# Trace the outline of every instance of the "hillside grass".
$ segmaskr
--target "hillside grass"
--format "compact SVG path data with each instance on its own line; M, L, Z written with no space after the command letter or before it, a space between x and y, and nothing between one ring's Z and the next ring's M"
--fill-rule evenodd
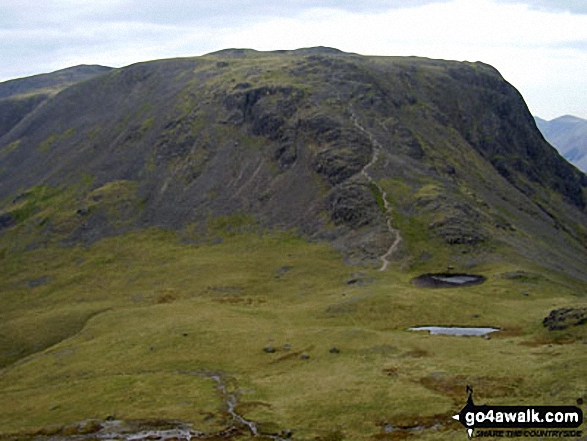
M346 439L395 439L384 433L383 426L424 426L417 439L445 439L464 430L449 417L464 405L466 384L474 386L477 401L495 404L572 404L586 393L584 375L586 327L548 333L540 323L551 309L585 304L584 287L520 261L487 264L473 270L488 277L485 284L467 288L434 290L414 287L409 280L421 272L434 270L434 262L420 264L417 271L381 271L344 265L340 256L325 244L310 243L286 233L237 234L220 219L214 233L220 239L201 245L185 245L177 234L154 229L102 240L88 247L66 247L54 245L32 251L16 251L1 259L0 355L0 436L29 433L89 419L177 419L192 422L197 430L212 431L225 427L230 419L212 380L197 373L223 373L239 396L238 411L268 431L289 428L299 441L341 435ZM408 327L427 325L494 326L504 330L490 339L437 336L407 331ZM527 277L509 278L505 275L522 269ZM276 353L264 353L266 344L275 347ZM341 353L329 352L335 346Z

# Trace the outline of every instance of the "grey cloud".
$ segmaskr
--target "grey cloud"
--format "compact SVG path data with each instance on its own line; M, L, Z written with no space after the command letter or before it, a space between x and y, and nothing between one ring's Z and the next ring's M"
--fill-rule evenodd
M587 52L587 40L575 40L573 41L569 41L550 45L550 47L557 49L573 49L581 51Z
M265 0L252 0L243 2L242 0L149 0L109 0L97 2L77 2L70 0L49 0L45 2L30 0L1 0L0 5L0 29L23 27L31 28L46 24L67 28L87 22L95 23L116 21L121 22L129 21L147 23L186 25L232 26L267 17L281 17L296 16L314 7L327 7L344 11L360 13L374 13L392 9L417 7L426 4L447 2L451 0L291 0L287 1ZM503 3L527 4L534 8L556 11L567 11L580 14L587 14L587 0L496 0Z
M499 0L500 2L507 3L511 3L526 4L534 8L550 11L569 12L575 14L587 14L587 1L583 0Z
M91 11L92 17L87 17L96 20L142 21L141 22L182 24L186 23L207 23L215 25L229 25L260 17L285 17L297 15L311 8L327 8L360 13L379 12L391 9L414 7L431 3L445 2L450 0L364 0L359 2L355 0L297 0L285 1L255 0L243 2L242 0L205 0L196 2L192 0L178 0L171 2L157 0L146 2L139 0L122 0L105 10Z
M245 28L249 23L253 25L271 17L296 17L315 7L329 7L337 10L358 13L376 13L391 9L410 8L433 3L443 3L451 0L295 0L280 1L272 0L104 0L98 1L58 0L0 0L0 79L53 67L59 58L72 59L78 54L98 54L123 52L128 46L135 47L142 44L145 49L152 48L174 42L169 54L195 54L217 49L218 34L230 32L232 28ZM578 13L587 13L587 0L496 0L502 3L525 3L537 8ZM182 42L182 34L188 34L190 29L200 32L200 37Z

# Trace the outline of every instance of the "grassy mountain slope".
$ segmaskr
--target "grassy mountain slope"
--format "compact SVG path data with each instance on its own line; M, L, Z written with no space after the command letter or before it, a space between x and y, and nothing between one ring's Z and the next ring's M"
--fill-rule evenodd
M587 120L568 115L567 115L548 121L535 117L537 124L547 141L557 148L564 157L582 171L587 173Z
M228 405L230 393L237 399L235 411L267 434L293 430L295 440L442 438L466 435L450 417L464 405L466 384L472 384L479 399L496 404L571 404L584 394L584 325L549 332L541 323L552 309L585 306L587 222L585 178L542 139L518 92L488 65L412 58L364 57L323 48L265 53L235 48L195 58L155 61L113 70L61 90L0 137L0 438L53 434L62 437L96 429L109 416L146 427L181 419L210 434L235 426L245 440L249 429L234 422ZM486 284L433 291L410 284L413 276L447 270L485 275ZM433 336L407 331L408 327L427 325L494 326L503 329L489 339ZM402 239L387 271L377 271L378 259L394 241L392 230L399 230Z

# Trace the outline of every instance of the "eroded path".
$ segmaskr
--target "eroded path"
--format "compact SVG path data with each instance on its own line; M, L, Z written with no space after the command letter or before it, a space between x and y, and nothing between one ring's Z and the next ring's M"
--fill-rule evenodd
M386 219L387 230L394 239L391 245L385 253L378 258L381 262L380 272L386 270L390 262L391 258L398 248L401 241L401 235L398 229L393 228L392 223L391 206L388 200L387 193L375 180L370 174L369 171L379 158L380 155L383 150L382 146L368 130L360 123L358 118L351 105L349 105L349 109L351 116L351 120L356 128L367 135L373 147L373 153L371 159L363 168L360 173L367 179L369 183L375 186L381 195L383 201Z

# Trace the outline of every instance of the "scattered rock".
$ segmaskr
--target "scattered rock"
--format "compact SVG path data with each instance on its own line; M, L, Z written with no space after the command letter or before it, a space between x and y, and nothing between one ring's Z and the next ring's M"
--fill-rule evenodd
M93 420L89 420L82 423L78 426L78 434L82 435L95 433L101 430L102 429L102 425L97 421Z
M283 348L284 351L290 351L291 349L291 344L285 344Z
M390 367L382 370L382 373L389 377L397 377L399 371L397 367Z
M137 293L139 294L134 294L131 296L131 300L135 303L140 303L144 301L145 299L145 298L144 294Z
M423 252L419 257L419 261L424 262L428 261L434 256L428 252Z
M8 228L16 223L13 217L10 213L0 214L0 229L4 228Z
M371 277L367 277L365 273L361 271L361 272L356 273L352 274L348 280L346 282L347 285L354 285L363 286L375 280Z
M521 282L537 282L541 279L541 275L520 270L515 271L507 272L502 274L502 278L509 280L513 280Z
M17 204L16 203L29 197L30 195L29 193L25 192L26 193L22 193L16 196L12 201L13 204Z
M587 323L587 308L563 308L561 309L552 310L548 316L542 322L544 327L548 327L549 331L560 330L566 329L570 326L578 326Z
M311 357L308 354L304 353L303 352L300 356L300 359L305 360L307 360Z
M273 346L269 345L268 345L263 348L263 350L264 352L269 353L275 353L276 351L276 350Z
M281 279L286 273L290 271L292 267L288 266L282 266L281 268L276 271L275 279Z
M340 353L340 350L336 347L334 347L329 350L330 353L336 354Z
M37 278L29 280L26 284L29 289L32 289L41 286L50 282L50 278L46 276L42 276Z

